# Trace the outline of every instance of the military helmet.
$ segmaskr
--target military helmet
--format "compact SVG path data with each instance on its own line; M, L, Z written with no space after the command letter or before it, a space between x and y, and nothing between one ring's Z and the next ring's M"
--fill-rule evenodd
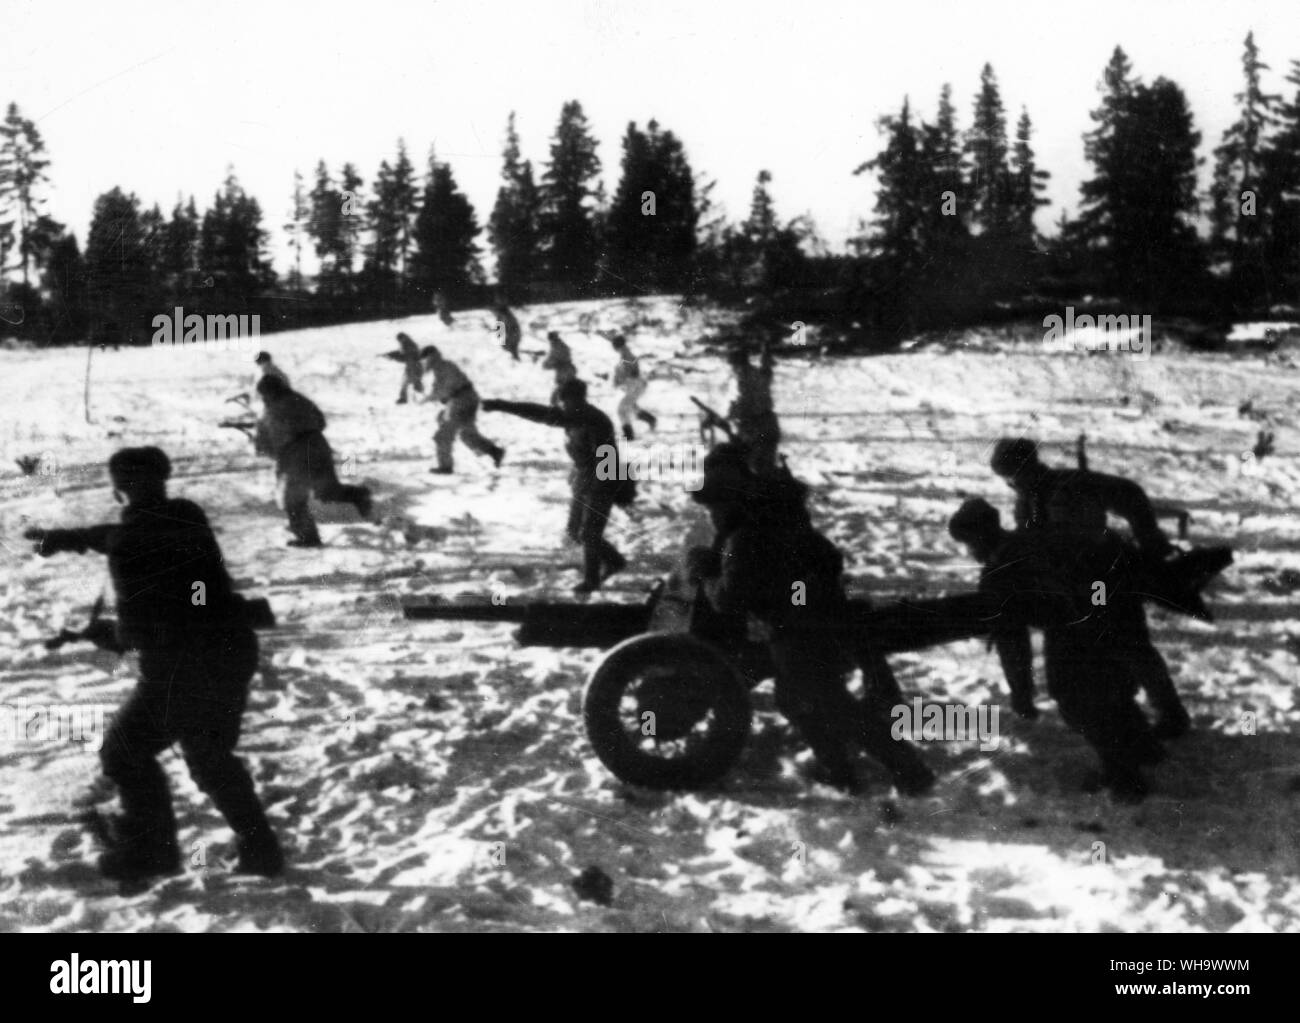
M965 501L953 515L949 522L948 529L951 536L958 541L964 543L971 543L995 534L1001 527L999 511L982 498L973 498Z
M128 483L154 480L160 482L168 480L171 473L171 464L167 455L160 449L154 446L122 448L110 457L108 464L109 473L114 483Z
M1004 477L1016 475L1023 467L1038 462L1038 447L1035 442L1026 438L1005 438L998 441L994 447L990 464L995 473Z

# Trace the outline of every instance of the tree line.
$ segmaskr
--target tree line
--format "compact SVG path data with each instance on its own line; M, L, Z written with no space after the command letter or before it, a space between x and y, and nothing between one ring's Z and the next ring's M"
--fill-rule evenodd
M261 312L273 328L427 312L439 292L454 306L664 292L755 300L779 317L813 293L832 314L894 332L972 322L1075 296L1093 295L1150 309L1228 318L1300 300L1300 61L1292 62L1290 100L1267 90L1259 48L1246 36L1236 119L1214 151L1213 186L1202 196L1197 179L1201 138L1182 90L1166 77L1145 84L1117 46L1101 77L1101 101L1082 140L1089 169L1074 217L1061 215L1050 238L1035 227L1049 176L1036 159L1030 113L1022 108L1011 131L994 69L985 64L964 131L948 84L943 85L932 119L918 117L909 100L879 121L881 148L853 171L874 178L875 204L846 255L830 255L809 218L779 219L768 171L758 171L746 219L734 223L712 199L715 183L696 176L681 139L654 120L626 125L617 188L606 194L597 143L578 100L564 103L541 169L523 155L513 112L507 120L498 193L485 225L458 185L451 165L432 152L418 171L401 140L368 184L352 162L334 172L321 160L309 179L295 171L285 222L290 263L282 276L270 264L262 208L231 171L201 215L193 196L166 214L119 187L97 197L84 249L46 212L49 160L38 130L11 102L0 130L0 271L8 332L50 344L91 339L147 341L152 317L177 305L199 313ZM485 240L495 259L492 281L484 270Z

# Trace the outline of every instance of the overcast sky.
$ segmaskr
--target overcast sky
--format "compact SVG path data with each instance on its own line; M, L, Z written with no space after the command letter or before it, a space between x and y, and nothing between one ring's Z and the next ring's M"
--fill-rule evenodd
M579 98L598 141L608 190L617 185L621 137L628 122L655 119L682 139L697 177L717 178L717 194L733 218L743 218L756 172L766 167L781 216L810 213L832 248L840 249L871 206L870 182L851 171L880 148L875 119L898 109L905 94L929 118L943 82L952 82L962 128L967 126L982 64L994 64L1012 131L1022 104L1030 110L1040 164L1053 174L1043 228L1075 203L1084 166L1081 141L1103 69L1116 43L1123 46L1143 80L1169 76L1187 92L1207 157L1233 116L1243 38L1253 28L1277 91L1300 46L1300 0L1099 0L1061 5L1050 2L758 0L368 0L364 3L202 0L83 2L7 0L0 35L0 99L37 121L51 158L51 212L84 239L94 198L117 185L169 210L179 193L195 195L202 210L231 166L262 207L278 258L295 167L308 176L321 157L335 170L352 160L369 185L381 159L392 157L399 135L422 171L431 143L450 164L485 226L495 196L506 116L515 109L525 156L541 166L563 101Z

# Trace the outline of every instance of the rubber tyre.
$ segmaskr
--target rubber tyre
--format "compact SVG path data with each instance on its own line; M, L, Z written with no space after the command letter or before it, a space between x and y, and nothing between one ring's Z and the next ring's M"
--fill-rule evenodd
M708 643L684 633L648 633L628 639L612 649L594 671L584 691L583 706L587 735L599 759L623 782L655 789L693 789L707 786L723 777L737 762L750 732L751 712L746 683L722 653ZM646 706L655 707L656 720L663 716L669 735L657 738L641 735L640 726ZM627 699L637 700L631 719Z

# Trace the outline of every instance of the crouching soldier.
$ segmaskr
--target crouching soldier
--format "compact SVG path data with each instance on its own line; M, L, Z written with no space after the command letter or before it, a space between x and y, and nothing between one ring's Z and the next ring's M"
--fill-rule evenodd
M321 502L351 503L363 518L369 518L372 510L372 494L367 487L341 484L336 473L332 450L323 434L326 424L325 417L310 400L273 377L266 377L257 386L265 408L257 426L254 441L257 452L275 459L280 502L288 517L289 527L294 536L288 546L315 548L323 545L309 506L309 499L312 494Z
M273 877L283 869L282 851L262 809L247 769L234 754L251 679L258 665L258 644L225 567L218 544L202 510L190 501L166 496L170 462L160 449L148 447L120 449L109 461L109 472L117 500L126 502L119 523L77 529L27 530L40 555L93 551L106 554L117 600L117 640L120 648L139 652L140 683L114 718L100 755L104 772L119 788L122 811L110 850L101 857L100 868L106 877L129 882L180 871L175 817L165 774L156 757L177 742L196 785L211 798L238 837L238 871Z
M451 474L453 470L453 447L457 436L473 451L491 458L498 468L504 457L504 449L484 437L477 428L476 419L479 406L479 397L472 383L456 363L444 358L436 347L428 346L421 350L421 354L434 377L430 400L439 400L444 404L438 415L438 426L434 436L438 465L429 471L436 474Z
M1016 493L1015 520L1017 527L1034 530L1059 525L1095 535L1107 530L1108 513L1128 522L1145 568L1151 571L1177 550L1159 527L1149 497L1139 485L1124 478L1078 469L1052 469L1039 460L1037 445L1029 439L1002 439L995 446L991 462L994 472L1003 477ZM1163 738L1178 738L1190 729L1190 718L1176 690L1164 660L1152 643L1144 612L1130 617L1117 641L1122 642L1145 691L1158 716L1157 731Z
M718 446L706 459L703 483L692 498L707 506L715 528L714 548L692 552L692 575L701 582L711 604L722 614L748 614L765 625L774 668L777 706L803 736L816 756L815 779L851 792L859 789L853 765L855 755L863 749L889 770L899 791L919 795L931 789L935 778L912 745L891 736L891 707L897 698L896 685L870 673L865 674L866 696L860 705L848 690L848 677L862 648L853 632L842 580L843 561L839 549L813 528L804 504L806 487L789 477L756 475L749 467L744 446L729 444Z
M586 383L572 378L557 389L558 406L490 399L483 402L483 410L505 412L534 422L565 429L566 449L573 465L570 477L571 499L567 528L568 538L583 547L583 578L574 593L583 594L599 589L605 580L625 567L626 560L603 535L614 504L626 506L635 499L635 481L617 478L623 474L617 471L617 445L612 422L602 411L588 402Z
M413 389L418 392L424 392L423 367L420 350L409 336L403 332L396 335L399 346L398 350L384 353L384 357L403 364L403 376L397 404L408 403L408 389Z
M1128 549L1112 534L1058 528L1010 533L1001 527L998 512L986 502L974 498L964 503L950 520L949 531L983 566L979 590L989 598L989 614L994 620L993 637L1018 713L1032 712L1033 674L1029 627L1043 628L1048 693L1056 700L1063 720L1095 749L1103 765L1098 783L1121 801L1139 801L1148 791L1139 767L1162 760L1164 752L1136 701L1137 679L1122 641L1132 617L1143 614L1137 570Z

